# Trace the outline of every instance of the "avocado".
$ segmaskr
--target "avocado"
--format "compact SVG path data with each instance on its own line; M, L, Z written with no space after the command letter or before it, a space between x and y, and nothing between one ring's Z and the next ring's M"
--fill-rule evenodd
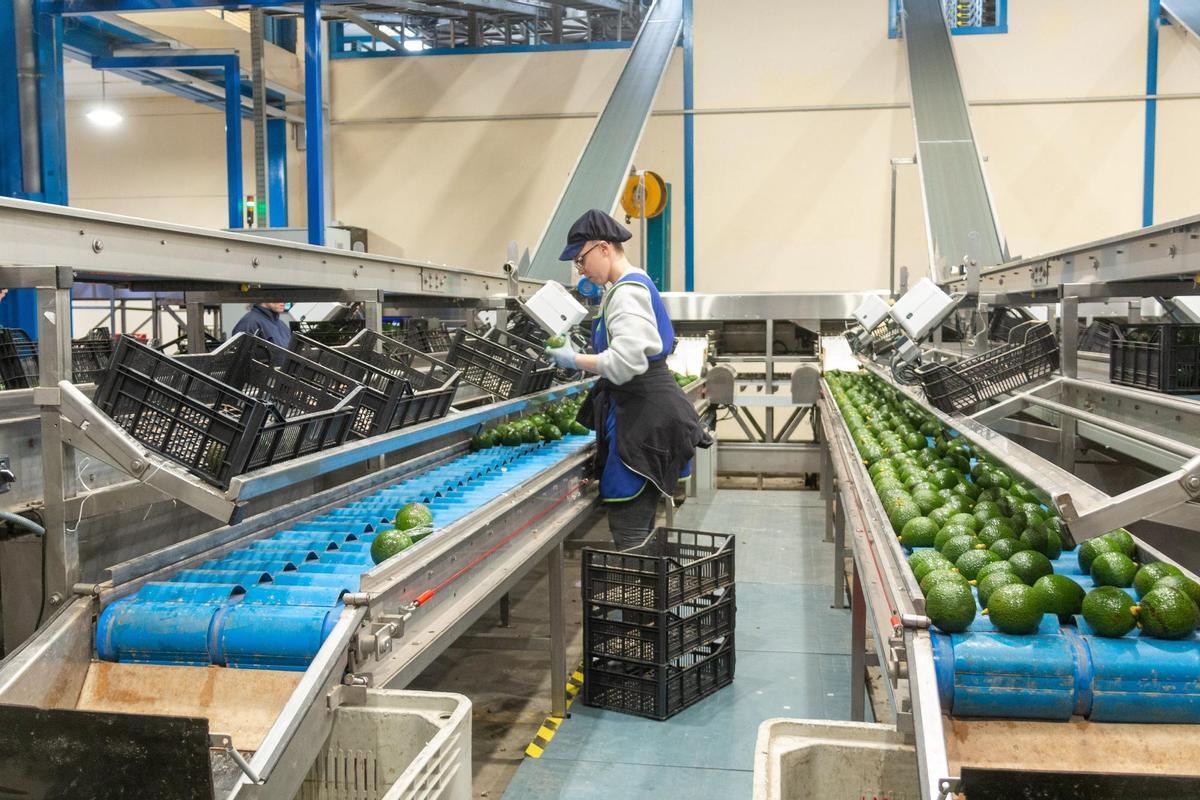
M1101 536L1086 541L1079 547L1078 558L1080 570L1089 575L1092 561L1098 556L1104 553L1117 551L1116 545Z
M426 506L420 503L408 503L398 510L395 517L395 528L401 531L424 526L431 525L433 521L432 513Z
M1184 592L1170 586L1157 585L1140 599L1138 619L1144 633L1155 638L1166 639L1180 639L1191 635L1197 626L1197 609L1195 604Z
M1017 553L1030 548L1019 540L1006 538L998 540L989 547L989 550L995 553L1001 558L1007 560Z
M1032 550L1023 550L1012 555L1008 560L1013 567L1016 574L1027 584L1031 586L1041 577L1053 573L1053 568L1049 560L1042 554Z
M921 590L926 596L935 584L944 581L951 581L963 584L968 584L967 579L955 569L935 569L926 574L919 584Z
M1043 615L1042 607L1032 587L1021 583L1013 583L996 588L989 597L987 607L984 612L998 631L1009 634L1024 635L1036 632Z
M925 517L915 517L907 522L904 526L899 537L902 544L909 548L933 546L938 529L932 521Z
M955 562L956 568L969 580L975 580L979 569L986 564L1001 560L997 554L987 550L974 549L964 552Z
M1105 534L1101 537L1116 546L1119 551L1132 558L1136 555L1136 545L1131 533L1123 528L1120 528Z
M1141 567L1135 576L1133 586L1140 598L1149 592L1160 579L1169 575L1182 576L1182 571L1173 565L1165 562L1152 562Z
M975 619L977 607L974 595L968 585L950 581L945 581L934 584L926 596L925 611L932 624L944 633L955 633L965 631Z
M953 538L946 542L942 549L941 553L947 559L953 562L957 562L958 558L968 551L982 546L982 542L976 537L967 535L960 535Z
M986 607L993 592L1002 586L1013 584L1021 584L1021 580L1014 573L1005 571L994 571L985 577L976 581L976 588L981 604Z
M394 529L388 529L378 533L372 542L370 552L373 562L378 564L410 547L413 543L411 539L405 532Z
M1044 612L1056 614L1061 622L1066 622L1081 610L1085 592L1079 584L1065 576L1052 574L1041 577L1032 585Z
M1096 586L1112 586L1124 588L1132 586L1138 570L1136 563L1122 552L1110 552L1098 555L1093 561L1091 567L1091 575Z
M1122 637L1136 626L1137 607L1132 598L1125 591L1116 587L1107 586L1093 589L1087 593L1081 605L1081 612L1084 619L1097 635L1104 637Z

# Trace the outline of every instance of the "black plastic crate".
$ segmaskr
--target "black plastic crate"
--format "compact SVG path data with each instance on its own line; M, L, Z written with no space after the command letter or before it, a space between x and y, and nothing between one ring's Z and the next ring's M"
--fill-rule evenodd
M452 341L452 335L442 323L437 323L431 328L428 321L423 319L409 319L404 324L384 329L389 336L402 341L409 346L426 353L444 353L450 348Z
M323 344L334 346L344 344L365 328L365 321L361 319L345 319L341 320L320 320L316 321L294 320L289 323L293 334L298 334Z
M234 336L211 353L179 356L180 360L236 389L256 398L272 372L278 372L296 379L307 389L300 395L293 395L284 402L312 406L315 396L325 396L336 401L353 393L358 394L357 409L351 433L356 438L365 438L387 430L383 426L393 414L402 394L409 388L402 384L381 387L363 382L293 351L278 346L256 335L242 333Z
M359 408L361 390L357 387L344 397L335 396L249 358L238 378L242 390L233 388L178 358L171 358L124 335L119 338L110 365L96 392L94 403L120 427L151 450L175 462L215 485L227 487L232 476L343 444L351 432Z
M1124 326L1116 329L1110 342L1110 382L1165 393L1191 394L1200 393L1200 324L1141 324Z
M1059 366L1059 352L1053 331L1047 323L1031 321L1019 324L1010 330L1008 343L981 355L955 363L930 363L916 368L915 374L922 384L928 401L937 408L948 413L969 411L983 401L1005 392L1013 391L1032 381L1049 375Z
M394 416L395 427L403 427L441 418L448 412L462 375L462 371L439 359L403 343L369 330L364 330L340 349L380 369L404 378L413 390L400 398Z
M584 657L595 656L632 660L657 664L669 662L688 652L734 633L736 621L736 603L734 586L711 594L695 598L668 611L658 612L638 611L594 603L586 606L584 618Z
M597 656L585 656L583 698L586 705L662 720L666 719L733 682L736 662L734 639L732 635L691 651L665 664L647 664Z
M5 389L33 388L38 385L40 374L37 344L23 330L14 328L0 328L0 381ZM107 328L97 328L84 337L72 341L72 380L76 383L94 382L106 369L114 347L112 338Z
M1108 354L1110 350L1110 344L1118 327L1115 323L1106 320L1096 319L1086 326L1080 326L1078 350L1082 352L1092 352Z
M655 529L639 547L623 551L610 551L587 548L582 549L583 599L585 604L598 603L629 609L656 612L667 611L734 584L734 535L663 527Z
M446 359L450 364L463 370L463 379L498 397L506 399L523 395L549 388L554 378L555 366L544 361L542 356L543 350L534 344L501 330L493 328L483 337L462 328L456 331Z

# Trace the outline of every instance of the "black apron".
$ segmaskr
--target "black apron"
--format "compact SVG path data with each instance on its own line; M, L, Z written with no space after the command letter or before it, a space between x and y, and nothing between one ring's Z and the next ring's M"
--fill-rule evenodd
M597 481L603 473L609 450L605 423L610 403L616 406L617 455L628 468L650 481L663 494L670 496L684 468L694 456L696 448L708 448L714 443L702 426L694 407L684 394L662 359L650 362L647 371L618 386L600 377L576 416L580 423L596 432L597 442L594 475Z

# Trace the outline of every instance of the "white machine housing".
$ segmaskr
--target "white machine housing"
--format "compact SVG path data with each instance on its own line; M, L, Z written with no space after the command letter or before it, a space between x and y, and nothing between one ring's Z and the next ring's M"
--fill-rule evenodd
M890 307L880 296L871 294L866 296L864 300L852 313L853 318L868 332L872 331L889 315Z
M562 335L583 320L588 312L559 282L550 280L523 304L523 310L546 331L552 335Z
M952 312L959 301L943 291L929 278L922 278L889 309L889 313L909 339L917 343L926 336Z

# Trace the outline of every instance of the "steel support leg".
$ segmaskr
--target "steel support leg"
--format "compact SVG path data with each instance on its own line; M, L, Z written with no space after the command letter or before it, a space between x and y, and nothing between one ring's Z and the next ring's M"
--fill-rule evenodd
M866 609L856 564L852 574L851 661L850 687L851 705L850 717L852 721L865 721L866 653Z
M834 592L833 605L835 609L845 608L845 532L846 522L842 504L839 497L835 497L833 501L834 539L834 571L833 580Z
M821 479L821 490L824 496L825 504L825 529L824 542L834 543L834 516L835 490L832 466L832 456L828 446L822 446Z
M44 495L45 555L42 617L49 616L69 598L72 587L79 579L79 552L77 532L68 531L65 516L65 456L62 444L60 410L56 404L41 408L41 443ZM39 288L37 292L39 331L39 347L40 387L57 388L59 380L71 376L70 289Z
M1078 297L1064 296L1061 302L1060 370L1065 377L1076 378L1078 370ZM1058 451L1058 465L1068 471L1074 472L1078 425L1076 418L1059 414L1060 432Z
M566 713L565 681L567 676L565 615L563 605L563 584L564 572L563 547L561 541L551 551L547 558L548 563L551 670L550 688L552 696L552 715L563 718Z
M500 598L499 605L500 627L506 628L510 627L510 595L506 593Z
M202 303L192 301L185 293L187 348L187 353L192 354L206 353L206 346L204 330L204 307Z
M774 335L774 320L767 319L765 325L766 331L765 354L765 374L764 393L769 396L774 394L774 375L773 371L774 363L773 343ZM774 407L768 405L765 410L765 428L764 441L770 443L775 441L775 430Z

